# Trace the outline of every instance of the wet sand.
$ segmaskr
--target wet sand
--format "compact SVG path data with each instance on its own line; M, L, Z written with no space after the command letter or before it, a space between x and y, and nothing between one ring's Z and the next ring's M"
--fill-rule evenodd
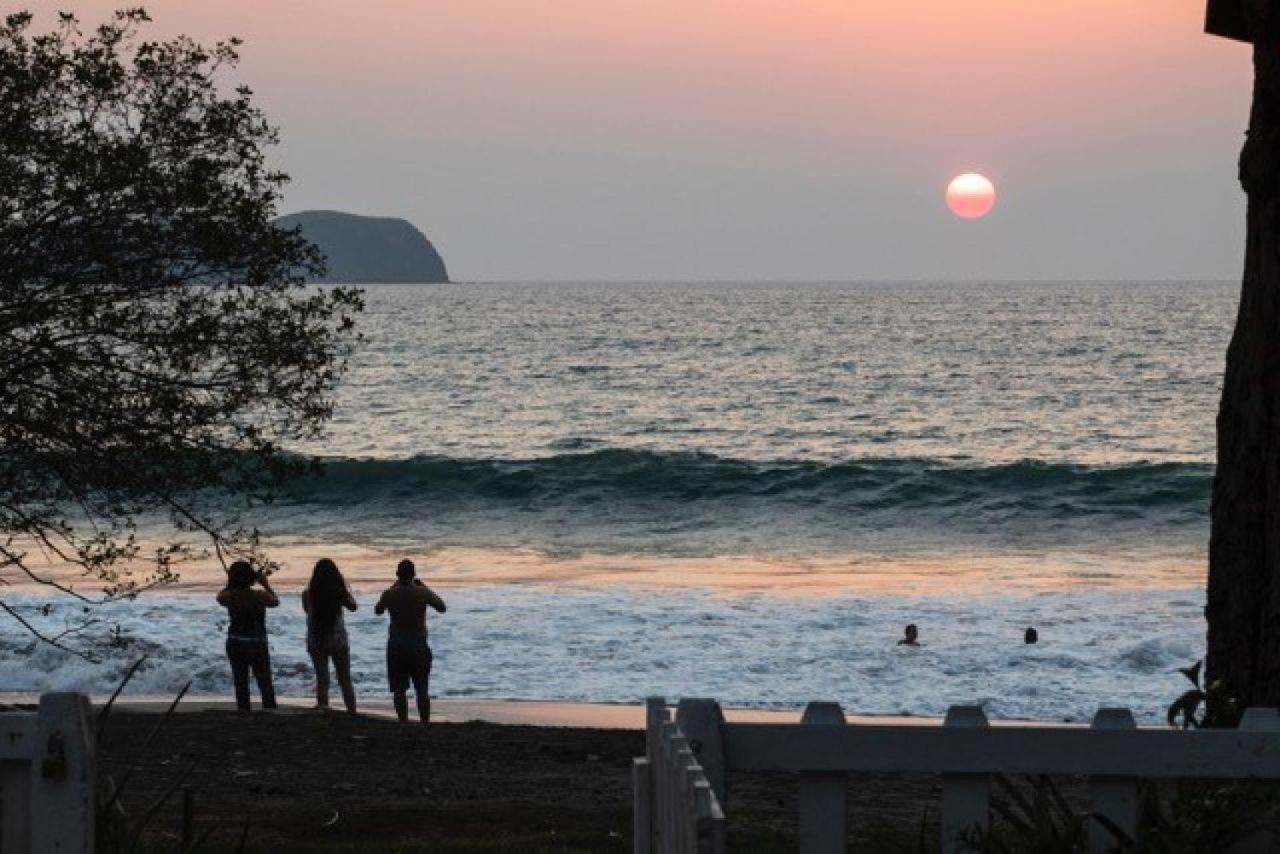
M726 595L765 594L792 598L837 595L884 596L984 596L993 592L1031 594L1078 588L1120 590L1184 587L1203 580L1203 561L1174 559L1167 555L1054 554L1051 561L1040 555L947 552L904 555L875 554L694 556L548 552L536 549L447 547L409 553L427 584L442 589L517 585L712 590ZM280 594L300 591L306 585L315 561L324 556L336 561L354 590L366 595L383 589L394 580L394 566L406 554L349 544L272 544L268 554L281 565L271 579ZM159 589L169 593L214 593L226 582L221 566L206 558L177 566L180 579ZM47 564L40 571L93 597L97 592L73 571ZM12 590L27 593L44 592L40 586L16 578Z

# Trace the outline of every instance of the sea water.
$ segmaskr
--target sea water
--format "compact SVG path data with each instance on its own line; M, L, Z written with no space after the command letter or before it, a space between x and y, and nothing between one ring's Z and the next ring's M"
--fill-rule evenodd
M737 705L787 706L822 697L863 712L939 713L952 703L983 702L993 715L1081 719L1100 705L1130 705L1148 721L1183 687L1175 670L1202 655L1204 569L1217 395L1236 299L1230 284L1119 283L472 284L368 287L363 345L341 387L327 437L298 451L326 459L326 477L298 482L254 518L288 568L278 586L293 595L316 556L335 555L366 606L349 619L358 691L382 693L381 622L367 607L401 555L413 556L451 605L432 625L438 695L634 701L649 693L713 695ZM96 665L33 643L13 621L0 622L0 690L108 689L131 658L149 653L137 688L161 694L192 678L199 691L227 691L229 680L219 647L225 622L211 598L218 574L196 569L182 586L97 612L118 643ZM303 694L311 687L295 594L270 618L276 678L284 692ZM78 605L22 590L5 599L54 632L75 618ZM920 625L923 648L895 645L906 622ZM1040 644L1023 646L1022 630L1038 628Z

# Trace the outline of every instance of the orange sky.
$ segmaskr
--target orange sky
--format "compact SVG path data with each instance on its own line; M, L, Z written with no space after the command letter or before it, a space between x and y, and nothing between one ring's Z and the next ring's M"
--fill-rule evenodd
M1201 34L1203 0L654 0L366 0L358 4L311 0L220 0L150 3L159 31L186 31L204 40L234 33L247 39L242 73L285 131L282 165L296 177L290 207L321 206L408 216L436 237L455 271L468 277L738 277L762 264L728 265L760 235L778 234L796 222L796 255L770 275L909 278L959 267L964 277L1137 275L1231 274L1238 241L1232 167L1247 113L1248 49ZM980 267L994 247L957 248L945 222L919 222L924 261L867 255L829 222L842 211L830 188L848 185L849 230L861 228L886 206L909 227L919 215L905 200L925 197L938 212L947 179L973 168L1000 184L1001 211L1016 217L1020 193L1044 210L1071 209L1070 222L1092 221L1091 196L1107 209L1124 208L1124 198L1099 198L1116 177L1141 183L1127 192L1138 209L1111 224L1111 232L1170 214L1160 188L1182 181L1204 210L1141 232L1135 240L1151 256L1145 268L1101 247L1101 267L1077 263L1081 246L1036 239L1035 258L996 257L989 272ZM684 220L670 198L704 185L756 217L745 225L721 222L708 207ZM620 212L617 233L583 222L611 208ZM582 244L553 254L538 247L584 231ZM73 4L87 21L118 4L93 1ZM1178 248L1208 229L1214 242L1183 258ZM1010 218L1000 246L1026 238ZM630 254L638 230L647 235L644 251ZM69 5L37 0L37 11Z

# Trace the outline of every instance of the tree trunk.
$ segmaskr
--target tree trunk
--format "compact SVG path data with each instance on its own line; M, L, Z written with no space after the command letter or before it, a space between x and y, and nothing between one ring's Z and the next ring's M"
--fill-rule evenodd
M1280 39L1276 35L1280 14L1277 0L1246 0L1254 46L1255 85L1247 140L1240 157L1240 180L1248 198L1245 267L1236 327L1229 347L1217 428L1218 452L1212 503L1207 606L1208 636L1207 679L1221 680L1244 705L1280 706L1280 192Z

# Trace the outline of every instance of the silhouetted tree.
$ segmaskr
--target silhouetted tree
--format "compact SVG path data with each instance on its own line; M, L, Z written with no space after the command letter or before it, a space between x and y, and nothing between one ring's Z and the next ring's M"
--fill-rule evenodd
M1247 140L1240 156L1239 175L1247 197L1247 234L1243 282L1235 331L1229 347L1217 426L1218 454L1213 493L1208 594L1208 676L1247 705L1280 706L1280 4L1272 0L1248 0L1243 5L1248 34L1252 37L1255 81Z
M33 33L30 13L9 14L0 28L0 579L26 578L92 602L129 595L172 578L178 561L202 555L249 555L265 566L256 532L242 524L239 511L306 466L299 458L282 453L280 444L315 436L331 412L330 394L354 343L353 319L362 306L357 290L306 288L302 277L324 268L314 246L270 224L285 176L266 167L264 151L277 137L245 88L225 90L218 77L237 62L236 39L207 49L185 37L159 43L140 39L147 13L129 9L88 33L66 13L51 32ZM159 543L138 535L140 521L163 521ZM0 597L0 608L37 630Z

